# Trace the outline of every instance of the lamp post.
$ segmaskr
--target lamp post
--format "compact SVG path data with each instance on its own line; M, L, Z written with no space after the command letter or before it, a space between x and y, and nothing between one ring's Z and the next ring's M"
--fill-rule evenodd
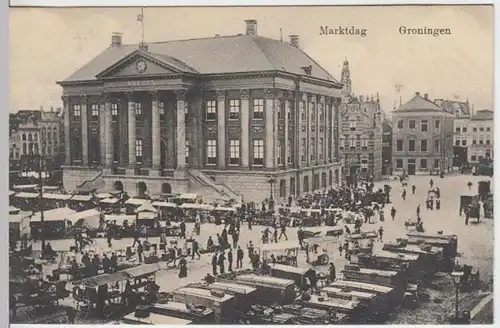
M270 186L270 210L274 209L273 189L273 185L277 182L277 179L275 175L266 174L267 182L268 184L269 182Z
M455 288L456 293L455 308L455 320L458 321L459 315L459 309L458 305L459 299L459 289L461 281L461 279L464 274L464 273L459 271L455 271L451 273L451 274Z

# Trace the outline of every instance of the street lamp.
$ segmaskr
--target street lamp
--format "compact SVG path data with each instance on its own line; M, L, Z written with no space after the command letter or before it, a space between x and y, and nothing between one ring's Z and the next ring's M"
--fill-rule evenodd
M277 179L275 175L273 175L267 174L266 177L267 178L266 182L270 184L270 208L271 210L274 208L273 191L273 186L276 182L277 184Z
M455 310L455 320L458 320L459 318L459 311L458 307L459 297L459 289L461 281L461 279L464 274L463 272L459 271L455 271L451 273L451 274L456 291Z

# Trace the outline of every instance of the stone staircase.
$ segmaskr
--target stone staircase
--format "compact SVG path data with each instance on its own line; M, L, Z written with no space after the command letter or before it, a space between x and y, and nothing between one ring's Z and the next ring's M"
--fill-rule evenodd
M240 202L241 197L225 185L221 183L217 183L200 171L191 169L188 171L188 175L190 184L189 188L191 192L195 192L201 195L205 202L210 202L217 201L222 199L226 200L233 199Z

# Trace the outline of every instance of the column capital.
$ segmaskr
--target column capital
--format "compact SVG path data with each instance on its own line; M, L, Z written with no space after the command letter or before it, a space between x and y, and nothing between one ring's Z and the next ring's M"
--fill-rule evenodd
M324 104L326 100L325 97L326 99L326 97L322 95L318 95L318 102Z
M64 102L62 103L67 103L69 101L69 97L68 95L64 95L60 97L62 98L60 99Z
M105 93L101 93L99 97L99 103L101 104L105 104L108 99L109 99L109 95Z
M241 89L240 92L240 96L241 100L248 100L249 98L249 90L247 89Z
M275 98L277 95L277 89L266 89L265 92L265 98Z
M134 101L134 92L125 92L124 94L128 102Z
M225 100L225 91L221 90L219 90L216 92L216 96L218 101L222 101Z
M81 102L86 104L87 103L87 99L88 99L87 95L82 95L80 96Z
M177 100L186 100L187 96L187 89L179 89L181 90L176 90L174 91L176 96Z
M160 93L160 91L158 90L154 90L152 91L148 91L148 93L152 98L152 100L158 100Z

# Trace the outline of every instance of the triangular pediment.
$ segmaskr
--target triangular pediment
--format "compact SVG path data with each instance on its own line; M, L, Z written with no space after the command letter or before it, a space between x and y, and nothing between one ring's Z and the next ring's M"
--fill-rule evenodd
M165 60L161 60L158 55L151 55L145 52L137 50L126 56L103 71L96 76L98 78L123 77L135 77L153 75L177 75L185 73L180 69L166 62L169 58L165 56Z

